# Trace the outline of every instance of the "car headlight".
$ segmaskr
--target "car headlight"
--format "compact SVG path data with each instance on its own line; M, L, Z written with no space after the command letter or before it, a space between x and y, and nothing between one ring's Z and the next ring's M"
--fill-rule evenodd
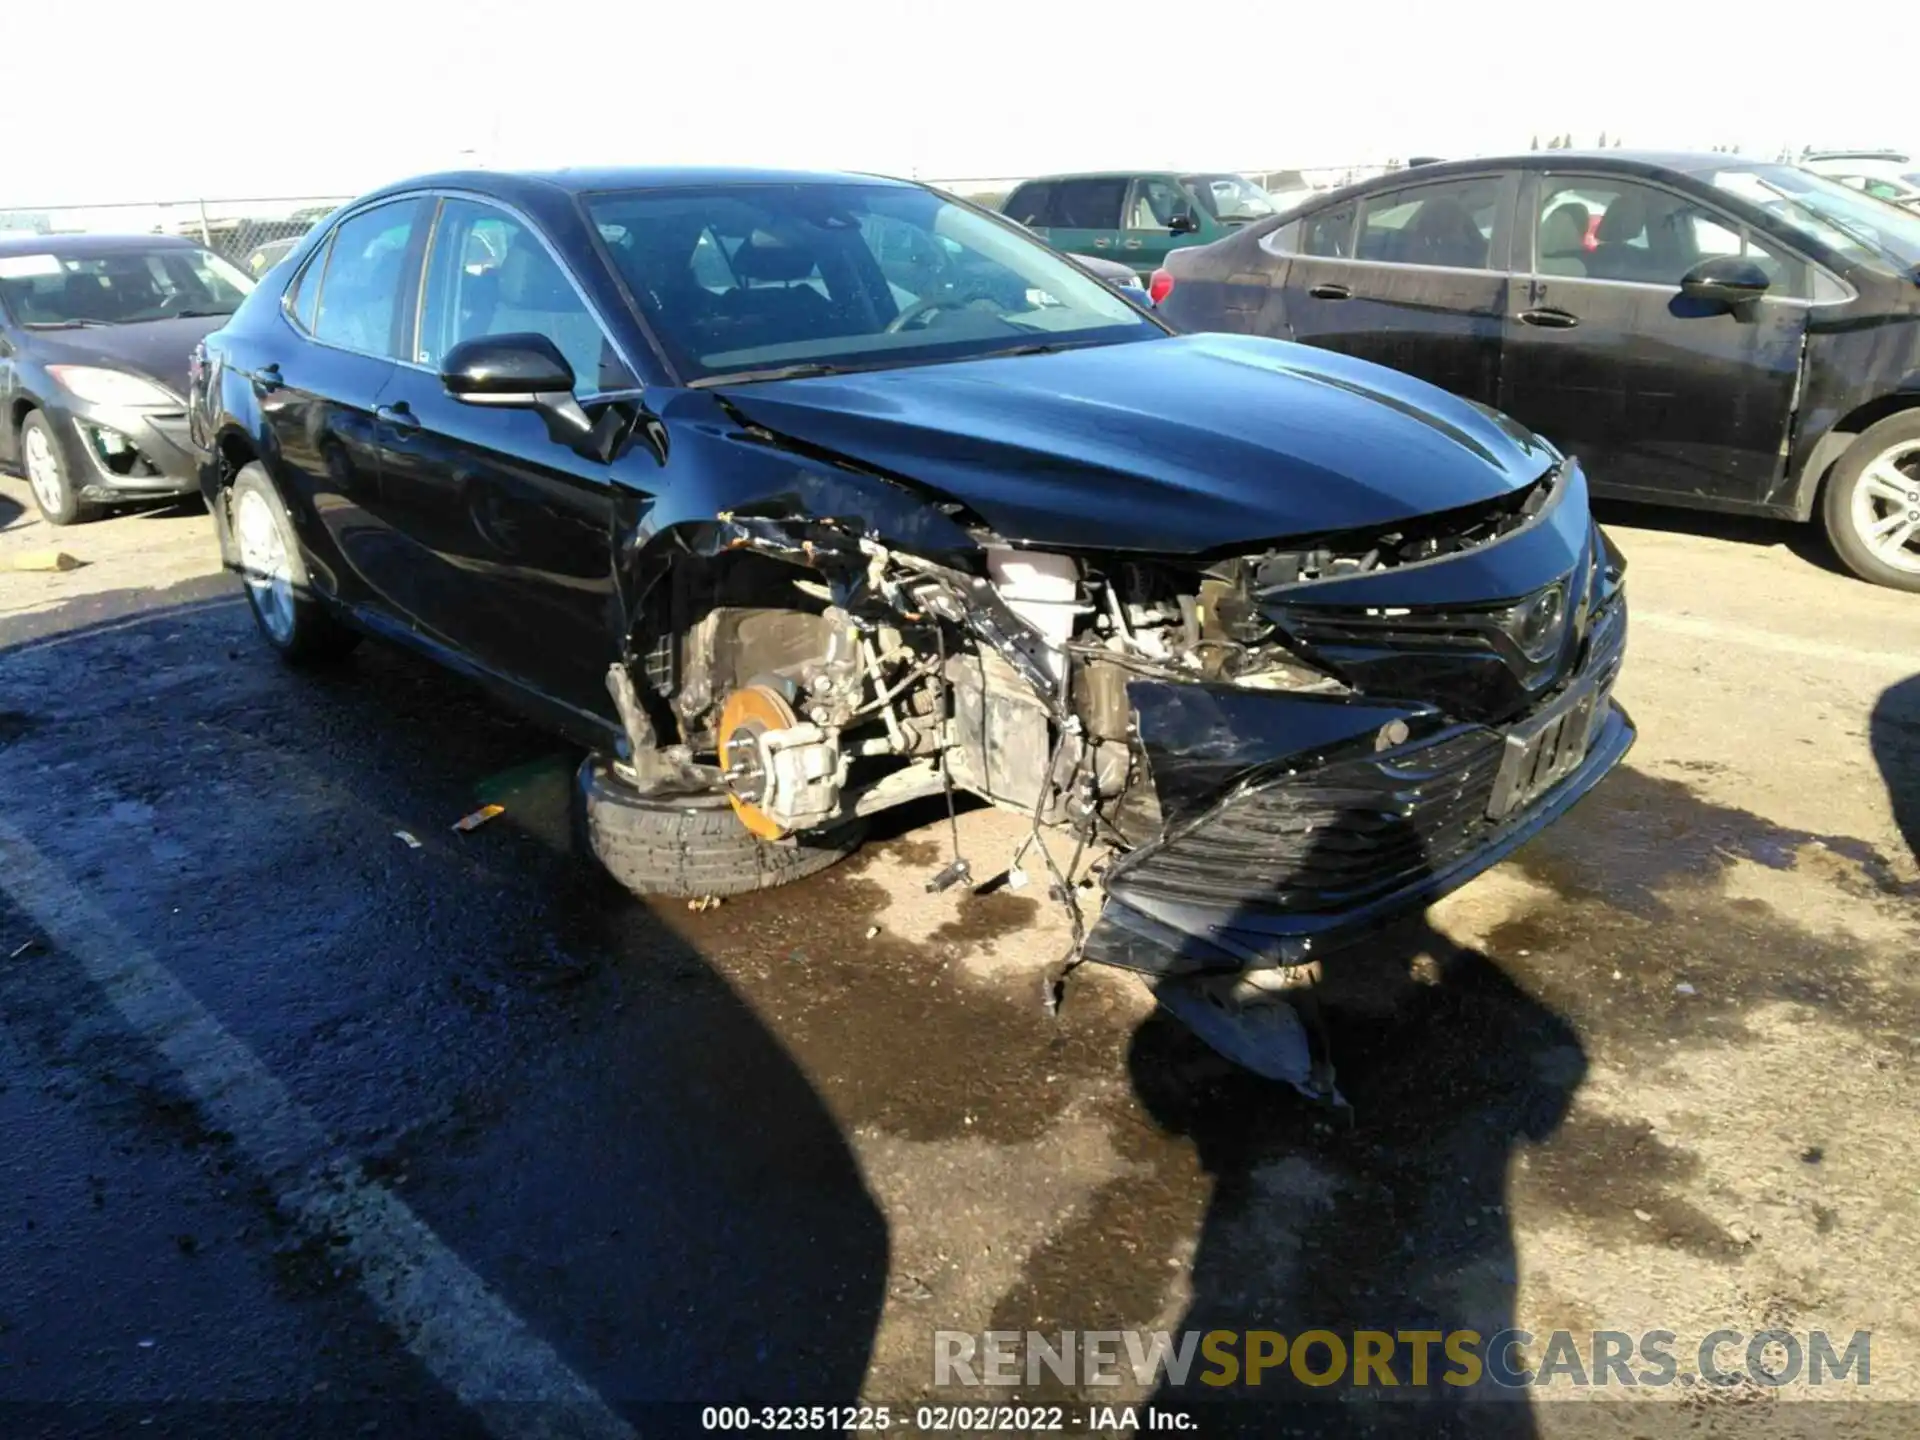
M180 406L179 398L154 382L123 371L86 366L50 365L48 371L62 387L81 400L94 404L136 406Z

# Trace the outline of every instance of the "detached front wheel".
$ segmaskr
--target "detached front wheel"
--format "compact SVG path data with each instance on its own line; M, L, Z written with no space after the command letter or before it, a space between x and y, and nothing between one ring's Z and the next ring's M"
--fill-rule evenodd
M1835 551L1846 566L1858 576L1873 583L1909 591L1920 591L1920 411L1908 411L1885 419L1862 433L1834 466L1825 497L1824 522Z
M730 896L786 884L826 869L856 849L864 835L864 823L856 819L822 832L775 841L760 840L743 826L722 793L655 797L641 794L618 775L609 757L595 753L582 764L577 774L578 816L588 848L614 878L636 894L682 897Z

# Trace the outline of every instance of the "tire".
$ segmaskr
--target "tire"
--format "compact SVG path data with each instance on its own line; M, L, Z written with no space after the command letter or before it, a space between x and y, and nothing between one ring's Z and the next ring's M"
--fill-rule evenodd
M247 597L259 632L284 660L295 665L323 664L341 658L359 643L360 635L340 622L312 592L307 571L289 515L265 468L256 462L243 466L225 495Z
M65 526L91 520L97 513L96 507L80 499L63 450L51 420L35 409L26 415L21 426L18 445L20 464L41 517L50 525Z
M731 896L787 884L826 869L856 849L864 835L865 823L856 819L827 832L768 843L755 837L737 820L724 796L717 794L655 798L643 796L618 777L608 756L594 753L583 762L576 777L578 823L587 848L616 881L640 896Z
M1909 410L1884 419L1861 434L1835 464L1828 480L1822 509L1825 528L1836 554L1853 574L1874 584L1920 593L1920 410Z

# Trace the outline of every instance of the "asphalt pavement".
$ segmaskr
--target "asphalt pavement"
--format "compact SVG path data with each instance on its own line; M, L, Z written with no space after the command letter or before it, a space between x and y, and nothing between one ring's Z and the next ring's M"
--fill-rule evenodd
M1348 1112L1332 1112L1231 1068L1159 1014L1130 977L1083 969L1056 1019L1039 1006L1040 978L1067 943L1064 919L1031 890L928 896L922 882L947 860L944 817L922 810L891 820L856 858L803 885L702 910L630 898L576 852L566 806L574 753L426 662L369 644L336 671L297 674L271 661L198 513L141 513L56 533L32 520L22 482L0 478L0 553L59 545L88 563L64 574L0 572L0 1428L12 1433L625 1435L661 1429L656 1403L892 1402L932 1396L934 1330L1315 1327L1874 1331L1872 1399L1918 1403L1913 1108L1920 1002L1910 964L1920 920L1920 601L1842 577L1796 529L1636 510L1604 515L1629 558L1634 631L1621 692L1643 735L1627 764L1559 826L1421 919L1328 968L1329 1016ZM961 817L976 872L1001 870L1025 827L984 809ZM1689 1401L1694 1420L1748 1425L1796 1398L1751 1387ZM1592 1421L1547 1398L1472 1433L1585 1435ZM452 823L488 800L506 814L466 834ZM1864 1434L1912 1413L1860 1407Z

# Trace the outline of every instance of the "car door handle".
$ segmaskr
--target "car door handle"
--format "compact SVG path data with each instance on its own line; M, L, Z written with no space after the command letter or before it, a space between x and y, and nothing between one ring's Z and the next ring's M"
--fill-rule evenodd
M381 423L403 432L417 431L421 426L421 422L404 401L391 405L385 405L375 408L375 418Z
M1131 250L1136 250L1142 248L1143 242L1137 239L1130 239L1123 242L1123 248Z
M279 363L269 363L255 372L253 379L257 390L263 394L270 393L282 387L283 380Z
M1347 285L1329 282L1313 285L1308 292L1311 297L1327 300L1343 300L1351 297L1351 290Z
M1110 239L1105 237L1097 238L1092 242L1095 248L1108 248L1111 243Z
M1523 323L1541 328L1556 329L1570 329L1579 325L1579 317L1569 312L1554 308L1529 309L1520 313L1518 317Z

